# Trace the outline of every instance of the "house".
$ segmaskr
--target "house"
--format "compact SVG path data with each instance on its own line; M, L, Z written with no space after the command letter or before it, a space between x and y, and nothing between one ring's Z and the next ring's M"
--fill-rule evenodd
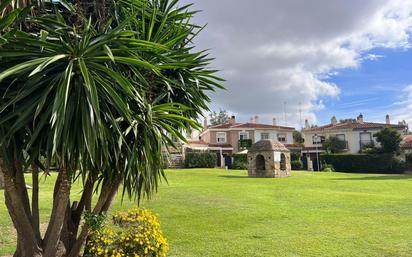
M338 138L345 142L346 142L346 152L353 153L359 153L361 149L370 146L379 146L379 144L373 136L378 131L386 127L390 127L398 130L401 135L406 135L408 128L406 122L400 122L397 124L391 124L389 115L387 115L385 123L365 122L362 113L355 119L348 119L338 122L335 116L331 118L331 123L323 126L315 127L310 127L308 121L305 122L305 127L302 131L302 135L304 139L304 146L302 153L307 155L314 163L314 166L316 170L317 154L324 151L322 148L322 143L328 138L333 136Z
M198 139L188 141L188 144L183 147L188 151L192 150L203 151L216 152L218 161L218 167L230 166L231 162L231 155L247 149L254 143L264 139L275 139L287 146L293 146L293 132L295 128L276 125L276 119L274 118L272 124L262 124L258 122L258 115L251 122L243 123L236 122L235 116L232 116L228 123L213 126L209 126L205 120L203 129Z

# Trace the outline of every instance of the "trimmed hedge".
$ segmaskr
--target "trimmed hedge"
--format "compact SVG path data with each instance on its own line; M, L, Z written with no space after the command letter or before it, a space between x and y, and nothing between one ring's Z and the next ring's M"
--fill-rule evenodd
M291 166L292 170L302 170L303 168L303 162L300 160L292 160L291 162Z
M233 160L232 169L237 169L244 170L248 169L248 164L247 155L245 154L237 154L233 155Z
M339 172L368 173L402 173L405 169L405 162L402 161L390 154L324 154L321 157L322 164L324 162L329 165L332 165L335 170Z
M185 163L185 167L188 168L212 168L216 167L217 163L217 157L215 153L205 153L191 152L186 154Z

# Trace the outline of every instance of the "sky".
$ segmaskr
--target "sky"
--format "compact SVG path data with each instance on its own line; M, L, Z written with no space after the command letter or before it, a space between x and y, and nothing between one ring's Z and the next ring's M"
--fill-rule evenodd
M197 49L208 49L211 56L217 59L212 62L213 67L220 70L219 75L227 80L223 84L227 90L212 94L211 110L224 109L235 115L238 121L248 122L252 116L259 115L260 122L271 123L274 116L279 124L300 127L306 118L310 123L319 125L328 123L334 114L338 119L353 118L362 113L366 121L384 122L386 113L390 115L392 124L404 119L412 125L412 50L411 46L412 20L412 0L370 0L366 1L352 0L254 0L182 0L181 4L194 3L191 10L202 10L194 16L196 24L208 24L195 41Z

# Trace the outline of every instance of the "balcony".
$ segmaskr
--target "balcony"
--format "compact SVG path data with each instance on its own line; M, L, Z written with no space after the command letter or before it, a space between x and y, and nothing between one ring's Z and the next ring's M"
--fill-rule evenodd
M374 141L372 140L361 140L359 141L360 147L360 149L371 147L374 147Z
M241 151L249 149L252 145L252 139L242 139L238 141L238 150Z

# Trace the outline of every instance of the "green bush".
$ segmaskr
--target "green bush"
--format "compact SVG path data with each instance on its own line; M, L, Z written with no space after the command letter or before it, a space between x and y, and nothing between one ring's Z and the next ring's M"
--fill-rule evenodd
M322 166L322 172L335 172L335 170L332 164L323 163Z
M237 169L244 170L248 169L248 164L247 155L245 154L237 154L233 155L233 160L232 169Z
M302 170L303 168L303 162L300 160L292 160L291 162L291 166L292 170Z
M395 157L391 154L325 154L321 156L321 160L328 164L333 166L336 171L341 172L366 173L402 173L405 169L405 162Z
M186 154L185 163L185 167L188 168L214 168L217 164L217 158L215 153L205 153L191 152Z

